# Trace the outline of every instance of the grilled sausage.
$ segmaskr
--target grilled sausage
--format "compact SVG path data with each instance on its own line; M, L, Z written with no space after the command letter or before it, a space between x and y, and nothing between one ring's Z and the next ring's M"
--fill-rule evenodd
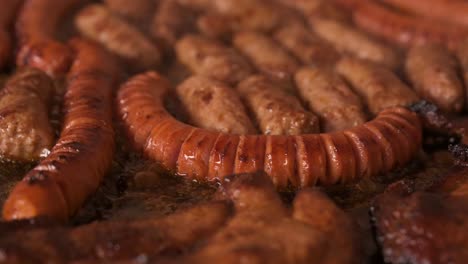
M195 76L188 79L178 86L176 90L177 94L180 99L182 104L189 114L191 120L196 126L226 133L241 134L251 134L255 133L255 129L246 112L242 105L240 98L232 89L221 82L208 78L200 76Z
M433 102L444 111L452 113L461 111L464 106L465 95L462 83L458 76L458 64L456 60L449 51L442 47L437 45L425 45L412 47L409 51L406 59L405 68L406 74L417 92L425 99Z
M178 41L176 45L176 51L178 59L192 70L194 73L208 77L234 85L252 74L253 70L247 61L235 50L213 40L197 35L187 35Z
M316 18L312 20L311 24L318 36L329 42L340 52L354 55L362 59L366 59L392 68L396 68L399 66L400 62L394 49L372 38L365 33L344 23L330 19Z
M383 0L387 3L415 14L443 20L459 24L464 26L468 26L468 3L463 1L429 0L422 1L420 0L407 1L403 0Z
M80 11L75 18L75 24L79 31L85 36L100 43L112 52L118 55L131 64L133 68L137 71L156 67L160 64L162 55L160 50L136 28L126 22L112 13L107 7L101 4L91 4Z
M151 18L155 11L156 7L156 1L152 0L136 0L132 1L124 0L104 0L104 3L114 12L123 17L136 24L143 24L148 22Z
M352 91L344 81L333 71L316 67L307 67L299 70L295 76L296 86L303 100L306 101L310 109L319 116L323 131L328 132L342 130L362 124L366 121L366 118L361 101Z
M354 20L358 26L369 32L401 45L406 46L418 45L428 43L435 43L445 45L451 49L456 48L466 35L467 30L462 27L454 25L449 25L423 18L412 17L408 15L398 13L388 8L376 1L366 1L365 4L359 5L354 13ZM432 7L430 9L436 9Z
M280 83L285 87L291 89L292 80L292 76L299 66L298 62L271 38L263 34L255 32L239 32L234 37L233 42L236 48L240 50L243 54L247 56L258 70L267 76Z
M44 216L64 221L74 214L91 194L97 189L112 161L114 145L114 134L112 126L112 93L117 81L117 64L113 57L94 44L81 40L75 40L70 43L77 55L67 78L67 89L64 100L64 110L65 114L60 138L47 157L25 176L23 180L16 185L10 194L3 207L3 218L9 220Z
M347 182L384 173L409 161L418 151L421 145L422 129L419 117L405 108L397 107L384 110L374 120L339 133L291 136L243 135L234 135L210 131L192 127L176 120L165 110L164 99L169 93L170 87L169 82L156 73L149 72L134 77L122 86L118 94L119 112L125 129L136 148L142 151L150 158L159 162L167 169L191 178L213 180L234 173L251 172L261 170L266 171L278 188L311 186L317 184L331 184L339 182Z
M327 66L336 63L339 58L339 53L330 45L319 38L313 33L309 31L306 27L300 24L292 24L288 25L285 25L276 30L274 34L275 40L282 44L286 49L297 57L301 61L306 64Z
M68 70L73 59L72 52L70 48L57 40L56 35L59 27L66 16L83 2L82 0L70 0L66 1L60 0L25 0L25 1L19 13L16 25L16 32L19 43L19 50L16 59L17 66L29 66L38 68L53 76L60 76L65 74Z
M407 106L418 101L418 97L413 90L403 83L394 73L382 66L366 61L349 57L341 59L336 68L339 73L347 80L350 82L357 94L363 98L368 106L370 112L376 115L385 108L399 106Z
M318 118L313 114L304 110L299 101L293 96L287 93L282 89L278 87L267 78L260 75L256 75L250 77L239 84L237 88L241 97L246 103L251 112L253 112L263 134L272 135L296 135L319 132L319 125Z
M2 7L0 10L0 69L2 69L10 62L11 54L12 53L14 44L13 45L12 27L17 11L19 7L23 0L7 0L2 2Z
M48 151L52 147L54 139L52 128L49 122L48 113L48 109L54 90L54 83L46 74L39 70L31 68L18 71L12 78L8 80L5 86L0 93L0 152L2 156L8 159L18 161L32 161L37 160Z

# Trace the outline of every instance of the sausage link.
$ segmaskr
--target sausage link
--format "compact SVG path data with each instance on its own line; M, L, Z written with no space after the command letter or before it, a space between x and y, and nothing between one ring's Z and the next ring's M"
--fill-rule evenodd
M124 59L137 71L156 67L160 64L162 57L161 51L139 30L112 13L105 5L99 4L90 4L80 11L75 18L75 24L79 31L85 36L100 43L112 52L118 55Z
M68 14L84 2L81 0L26 0L20 10L16 24L16 32L19 43L19 50L16 59L17 66L29 66L38 68L53 76L62 76L67 72L72 62L73 58L72 50L66 45L57 40L56 36L59 27Z
M14 23L16 16L18 10L23 0L6 0L2 2L2 8L0 8L0 69L3 69L10 61L14 46L14 38L12 32L12 27Z
M253 70L248 61L235 50L224 45L216 41L197 35L187 35L178 41L176 45L176 51L178 59L195 73L201 75L234 85L243 80L252 74Z
M313 114L303 109L299 100L295 97L289 94L275 84L266 77L259 75L254 75L241 82L237 88L241 97L251 112L253 112L262 132L268 135L295 135L319 132L319 125L318 118Z
M199 76L195 76L188 79L178 86L176 90L177 94L188 113L192 122L197 126L204 128L226 133L241 134L255 134L255 129L244 108L239 97L234 90L219 81Z
M274 36L275 40L282 44L285 48L305 64L319 66L327 66L334 65L338 60L340 55L332 46L320 39L313 33L309 31L306 27L300 24L289 24L281 27L275 31Z
M351 54L359 58L369 60L392 68L397 68L400 64L399 56L394 49L377 40L372 38L362 31L347 24L335 20L319 18L316 18L311 20L311 25L318 36L329 42L339 51L346 54Z
M459 27L455 25L449 25L439 22L435 22L429 19L413 17L408 15L398 13L384 6L377 1L367 1L363 4L359 5L353 15L355 23L361 28L369 32L386 39L404 46L409 46L430 43L435 43L445 45L451 49L456 48L463 39L467 32L463 27Z
M67 77L67 90L64 100L64 110L65 114L62 132L58 141L47 158L42 161L32 170L25 177L11 192L3 208L3 218L9 220L44 216L59 220L66 220L76 212L89 196L97 189L107 170L111 165L114 149L114 134L112 124L112 94L117 81L116 70L116 61L107 53L94 44L81 40L73 40L70 45L77 53L70 72Z
M164 108L164 97L168 89L167 82L155 73L146 73L134 77L120 89L118 99L121 118L132 139L139 129L139 125L131 123L138 114L139 105L145 105L148 111L159 114L159 118L151 120L152 131L148 136L146 145L140 146L146 155L160 162L169 170L198 179L222 179L228 174L250 172L262 170L268 173L278 188L292 187L297 188L320 184L324 185L352 181L365 177L370 177L385 173L409 161L420 150L422 134L421 122L416 114L404 108L398 107L385 109L373 120L364 124L341 132L329 134L309 134L296 136L246 135L235 135L224 133L218 133L186 125L172 117ZM153 105L145 103L153 101ZM125 100L129 94L133 95Z
M347 57L340 60L340 61L337 65L336 69L346 80L350 82L354 89L365 101L370 111L375 115L384 109L389 107L400 106L407 106L420 100L413 90L402 82L395 74L388 69L379 65L376 65L370 62L349 57Z
M458 76L458 64L456 60L449 51L442 47L437 45L422 45L411 48L408 52L405 64L405 71L408 78L412 83L415 90L425 99L433 102L444 111L450 113L458 113L463 109L465 97L464 88L461 81Z
M8 159L16 161L32 161L40 159L41 156L53 146L54 136L53 131L48 118L48 107L51 101L54 90L54 83L46 74L39 70L31 68L18 71L11 79L9 79L0 94L0 155Z
M292 90L292 79L294 72L298 69L299 65L295 58L288 53L278 44L271 38L263 34L256 32L245 32L238 32L234 37L233 42L235 46L239 50L250 59L254 66L261 72L272 79L282 84L283 86Z
M319 116L323 131L328 132L341 130L356 126L365 122L366 118L361 101L341 78L336 73L331 70L314 67L304 67L295 73L296 86L303 100L306 101L310 109Z

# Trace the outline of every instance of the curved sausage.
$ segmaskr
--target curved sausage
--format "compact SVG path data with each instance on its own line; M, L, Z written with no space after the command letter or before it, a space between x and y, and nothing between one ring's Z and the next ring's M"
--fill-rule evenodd
M17 11L19 7L23 0L6 0L2 2L2 8L0 8L0 69L3 69L10 61L12 51L13 53L13 48L14 44L13 43L12 28Z
M329 42L339 51L346 54L352 54L359 58L368 60L393 68L397 68L400 63L399 56L394 49L377 40L372 38L364 32L345 23L329 19L317 18L311 19L311 25L318 36Z
M32 161L40 159L52 146L54 142L54 134L48 118L48 110L54 91L54 82L46 74L39 70L32 68L26 68L19 71L11 78L7 82L5 86L0 92L0 155L8 159L16 161Z
M406 85L391 71L382 66L366 61L349 57L347 57L340 60L336 67L337 72L343 76L353 87L357 94L363 98L371 113L376 115L382 110L389 107L402 106L407 106L418 101L418 97L411 88Z
M299 65L295 58L288 53L270 37L261 33L243 31L245 32L240 32L235 35L233 40L234 46L250 59L253 65L262 73L280 83L287 89L292 90L292 78Z
M116 62L109 54L94 44L81 40L75 40L71 42L71 46L77 53L76 58L67 77L67 89L64 100L64 110L65 114L60 138L47 157L25 176L23 180L14 187L3 207L3 218L9 220L42 216L64 221L74 214L91 194L95 192L111 164L114 150L114 133L112 125L112 94L117 82Z
M64 18L84 1L80 0L70 0L66 1L60 0L25 0L25 1L19 13L16 25L16 32L19 43L19 50L16 59L17 66L29 66L38 68L53 76L60 76L65 74L68 70L73 59L72 50L66 45L57 40L58 29L62 23Z
M159 162L169 170L200 180L221 179L230 174L263 170L268 173L278 188L313 186L317 184L330 184L353 181L365 177L375 176L381 173L385 173L409 161L419 150L421 145L422 131L419 116L405 108L397 107L383 110L375 119L362 125L336 133L326 134L309 134L294 136L248 135L235 135L209 131L184 124L172 117L164 108L164 99L170 88L167 81L155 72L148 72L134 77L121 88L118 94L119 115L133 143L149 157ZM148 116L147 122L141 119L141 115Z
M414 0L410 1L404 0L384 0L384 2L418 15L439 19L463 25L468 27L468 4L466 1L454 0Z
M256 131L245 110L238 95L233 89L218 81L200 76L193 76L182 83L176 88L176 92L183 106L186 110L192 122L196 126L226 133L239 134L255 134Z
M237 90L249 109L254 114L257 121L263 134L272 135L296 135L319 132L319 126L318 117L302 108L300 101L296 97L289 94L275 84L266 77L259 75L254 75L241 82L237 87Z
M137 71L144 70L156 67L160 64L162 57L161 51L140 31L112 13L105 5L99 4L92 4L87 6L78 13L75 18L75 24L79 31L85 36L100 43L112 52L118 55L130 63L133 68Z
M302 99L306 102L310 109L320 117L322 127L323 131L328 132L341 130L353 127L364 123L367 118L360 100L340 77L340 76L331 70L314 67L304 67L295 73L296 86Z
M449 25L442 23L436 23L427 19L414 17L404 14L398 13L384 6L377 1L367 1L363 4L358 6L353 15L355 23L361 28L369 32L404 46L418 45L428 43L436 43L445 45L451 49L455 49L466 36L467 30L462 27L458 27L455 25Z
M423 98L436 104L442 110L449 113L458 113L463 109L465 101L465 93L463 85L458 76L458 63L449 51L442 47L437 45L423 45L411 48L408 52L405 64L405 71L408 78L412 83L414 88Z
M219 81L226 82L227 84L234 85L243 80L253 73L253 70L248 61L235 50L224 45L214 40L209 39L199 35L187 35L178 41L175 48L179 61L191 69L191 71L197 74L215 79Z

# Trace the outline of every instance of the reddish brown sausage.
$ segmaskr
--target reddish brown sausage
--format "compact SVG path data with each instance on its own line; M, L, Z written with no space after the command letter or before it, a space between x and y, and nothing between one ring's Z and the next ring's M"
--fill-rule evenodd
M377 1L367 1L363 4L358 6L354 14L354 19L357 25L367 31L374 34L385 38L401 45L406 46L429 43L436 43L445 45L452 49L456 48L466 35L467 30L462 27L458 27L455 25L449 25L439 22L437 23L427 19L414 17L404 14L398 13L384 6Z
M118 95L119 109L123 124L133 143L149 157L158 161L169 170L195 178L210 180L223 177L232 173L239 173L263 170L268 173L278 188L311 186L317 184L332 184L340 182L347 182L384 173L409 161L418 151L421 145L421 127L419 117L405 108L397 107L384 110L374 120L357 127L337 133L293 136L235 135L213 132L189 126L176 120L164 108L164 99L170 88L167 81L155 72L149 72L135 77L123 85Z
M71 49L66 45L57 40L58 29L67 15L83 2L82 0L70 0L66 1L60 0L26 0L21 9L16 24L16 31L19 42L19 49L16 60L17 66L30 66L38 68L53 76L65 75L73 59Z
M13 39L12 28L14 20L16 16L17 10L22 2L22 0L6 0L2 2L2 6L0 9L0 69L2 69L6 66L9 61L10 63L11 54L13 51Z
M114 146L114 133L112 125L112 94L116 84L118 71L115 60L108 53L91 43L80 40L73 40L70 46L78 53L67 78L67 90L64 100L64 110L65 114L62 131L59 139L48 157L27 174L23 180L17 184L10 194L3 208L3 218L9 220L44 216L59 220L66 220L75 213L85 201L98 187L112 161Z
M54 90L54 83L46 74L39 70L31 68L20 70L11 78L7 82L5 86L0 92L0 156L16 161L32 161L40 159L40 157L49 151L53 144L54 136L52 128L49 122L48 112Z

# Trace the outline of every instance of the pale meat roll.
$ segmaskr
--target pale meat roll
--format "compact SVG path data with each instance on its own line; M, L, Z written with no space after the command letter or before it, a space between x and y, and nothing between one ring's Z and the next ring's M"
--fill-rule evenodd
M46 74L41 71L31 68L25 68L14 74L6 83L4 88L0 93L0 155L8 159L16 161L33 161L37 160L51 148L54 142L54 137L53 130L50 124L48 114L48 109L54 90L54 83Z
M364 60L349 57L345 57L338 62L336 69L352 86L359 96L363 98L371 113L375 115L386 108L397 106L408 106L416 102L420 99L413 90L405 84L390 70L383 66Z
M295 71L299 68L299 64L293 56L292 56L270 37L261 33L247 31L243 32L240 32L235 35L233 42L236 48L249 58L250 60L259 71L273 80L278 82L288 89L292 90L292 78Z
M176 45L176 51L178 59L194 73L208 77L231 84L235 84L252 74L253 70L248 61L235 50L216 41L199 35L187 35L178 41Z
M320 117L321 125L324 132L338 131L353 127L362 124L366 121L366 115L363 109L362 103L358 96L351 90L344 80L333 71L328 69L323 69L316 67L306 67L301 69L296 73L295 78L297 88L302 98L307 104L310 109Z
M298 135L302 134L315 133L319 132L319 125L318 118L313 114L305 110L297 98L287 93L282 89L278 87L267 78L260 75L255 75L243 81L238 85L237 89L242 98L246 103L249 109L253 112L262 132L268 135Z
M256 130L253 124L249 118L245 109L242 104L241 100L235 90L221 82L217 81L213 79L201 76L194 76L189 78L177 87L176 92L183 106L187 111L191 121L194 125L202 128L209 129L225 133L238 134L242 135L247 134L255 134Z
M458 75L458 64L454 56L448 50L441 46L432 44L415 46L409 50L405 64L405 71L408 78L411 82L415 90L425 99L434 103L445 112L454 113L460 112L463 108L465 99L465 93L462 82Z

